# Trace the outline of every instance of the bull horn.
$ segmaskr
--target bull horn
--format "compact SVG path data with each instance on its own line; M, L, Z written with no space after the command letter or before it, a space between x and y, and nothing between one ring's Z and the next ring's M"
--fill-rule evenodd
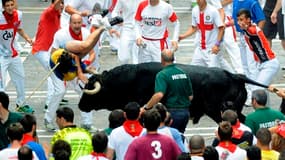
M100 91L101 87L100 83L97 81L94 83L94 86L95 88L91 90L85 89L82 91L85 93L91 95L98 93Z

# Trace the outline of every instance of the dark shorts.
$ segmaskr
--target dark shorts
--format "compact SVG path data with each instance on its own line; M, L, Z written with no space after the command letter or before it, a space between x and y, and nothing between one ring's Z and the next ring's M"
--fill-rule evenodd
M270 19L271 13L267 12L263 13L265 14L265 21L266 19L263 31L265 36L266 36L266 38L270 39L274 39L276 36L278 32L279 38L281 40L285 39L284 34L284 33L283 16L281 12L281 11L278 12L277 23L275 24L274 25L271 21L271 17Z

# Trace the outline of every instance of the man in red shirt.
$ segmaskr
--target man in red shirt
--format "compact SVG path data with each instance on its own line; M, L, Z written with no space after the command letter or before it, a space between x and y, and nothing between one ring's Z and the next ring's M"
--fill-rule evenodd
M45 70L49 71L50 69L49 65L50 55L49 49L53 41L53 37L56 31L60 29L60 16L63 9L63 0L51 0L51 4L48 8L44 10L40 17L36 34L35 41L32 48L32 53L37 60L41 63ZM49 104L51 99L52 99L54 87L52 84L52 79L48 77L48 88L46 104L46 109Z

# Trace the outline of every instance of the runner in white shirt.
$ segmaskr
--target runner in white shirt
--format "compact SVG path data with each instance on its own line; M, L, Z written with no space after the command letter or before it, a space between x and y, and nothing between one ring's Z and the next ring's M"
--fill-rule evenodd
M174 51L178 49L178 38L180 26L177 15L174 11L172 6L164 1L160 0L147 0L141 2L138 7L135 17L136 23L135 25L137 42L136 42L138 46L142 46L139 48L138 63L149 62L153 62L151 61L160 62L161 60L161 51L165 48L172 48ZM168 31L167 26L169 22L174 24L173 38L171 41L171 45L168 41Z
M129 102L124 109L124 113L126 120L123 124L123 125L112 130L112 131L109 137L107 153L107 158L112 159L114 158L114 152L116 156L116 160L124 160L125 155L128 148L128 147L135 138L142 136L142 135L145 131L145 130L141 125L138 119L140 115L140 105L135 102Z
M207 2L219 10L222 19L222 23L223 21L225 25L225 29L223 38L220 49L224 52L227 52L230 58L232 65L232 66L234 69L235 73L243 74L244 73L241 60L241 56L239 48L237 41L236 33L235 29L231 15L232 15L232 4L229 4L225 6L222 6L221 1L223 0L207 0Z
M24 68L18 53L15 48L15 36L18 32L28 43L32 44L32 39L24 32L22 24L23 24L22 19L22 12L15 9L15 5L14 0L4 0L2 1L5 5L3 7L4 11L0 13L0 36L1 34L0 43L0 91L4 91L6 86L7 71L8 72L14 85L15 85L17 94L16 105L21 106L24 101L25 97L24 84L25 76L24 72Z
M69 27L63 28L59 30L55 33L53 42L51 46L51 53L52 53L56 50L65 46L66 42L73 40L86 40L90 33L86 28L82 27L82 18L81 16L77 14L73 14L70 18L70 23ZM54 119L55 115L55 111L57 110L59 103L64 96L66 88L64 84L64 81L57 79L59 80L53 80L53 85L58 87L60 92L54 91L58 98L54 99L53 98L54 103L50 103L48 107L48 112L45 113L45 118L49 123ZM90 128L92 125L92 112L81 112L82 127L86 127L86 129ZM82 94L82 90L79 87L78 80L76 77L74 80L70 81L67 82L67 86L68 86L72 87L80 96ZM89 59L87 59L90 63L89 64L94 61L95 55L94 50L91 50L89 54ZM85 59L83 59L83 63L84 61Z
M134 18L136 10L138 6L138 4L143 0L131 0L133 1L125 0L118 0L116 5L112 13L112 17L114 17L120 15L120 12L124 20L123 25L121 28L120 37L120 45L118 51L118 57L119 61L123 64L127 64L132 57L132 63L137 65L138 61L138 48L136 44L136 36L134 30L135 26L135 22Z
M190 36L198 31L198 35L199 43L195 50L192 60L191 65L198 65L210 67L219 67L227 70L232 72L232 69L225 59L223 57L219 47L221 43L223 36L224 30L224 26L219 13L217 9L211 5L207 4L206 0L200 0L198 5L193 8L192 13L192 26L183 34L179 36L180 40L184 39L189 36Z
M232 128L230 122L226 121L224 121L220 123L218 130L218 134L220 141L218 145L218 146L215 147L219 154L219 159L222 160L245 160L247 156L246 153L246 151L240 148L236 145L231 142L232 132Z

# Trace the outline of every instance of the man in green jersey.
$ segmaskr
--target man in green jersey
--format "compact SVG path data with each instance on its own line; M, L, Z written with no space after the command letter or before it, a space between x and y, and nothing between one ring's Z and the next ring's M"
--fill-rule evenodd
M22 119L23 116L20 113L12 112L8 110L9 104L9 96L4 92L0 91L0 150L1 150L7 147L10 142L9 141L8 137L6 133L7 128L13 123L18 122Z
M246 116L245 125L246 125L250 128L251 128L253 134L255 135L259 128L269 128L275 126L277 121L275 120L285 120L285 117L280 111L272 109L272 108L265 106L267 102L267 94L265 90L263 89L257 89L259 90L254 90L252 93L252 105L255 110L255 111L251 113Z
M70 160L76 160L81 156L87 155L91 153L92 151L92 137L90 133L86 130L82 128L76 127L77 126L73 123L74 117L74 113L72 109L68 107L60 107L56 112L56 122L60 130L55 133L52 138L51 142L52 146L56 141L60 139L65 141L69 143L71 147L72 153Z
M161 62L164 67L164 69L157 73L155 81L155 93L144 107L145 111L149 109L159 102L164 98L167 109L171 114L173 119L173 123L172 123L171 127L178 129L182 133L184 133L186 127L189 120L190 115L189 111L189 107L193 98L193 93L192 86L190 78L181 68L177 67L174 63L174 52L169 49L164 49L161 54Z

